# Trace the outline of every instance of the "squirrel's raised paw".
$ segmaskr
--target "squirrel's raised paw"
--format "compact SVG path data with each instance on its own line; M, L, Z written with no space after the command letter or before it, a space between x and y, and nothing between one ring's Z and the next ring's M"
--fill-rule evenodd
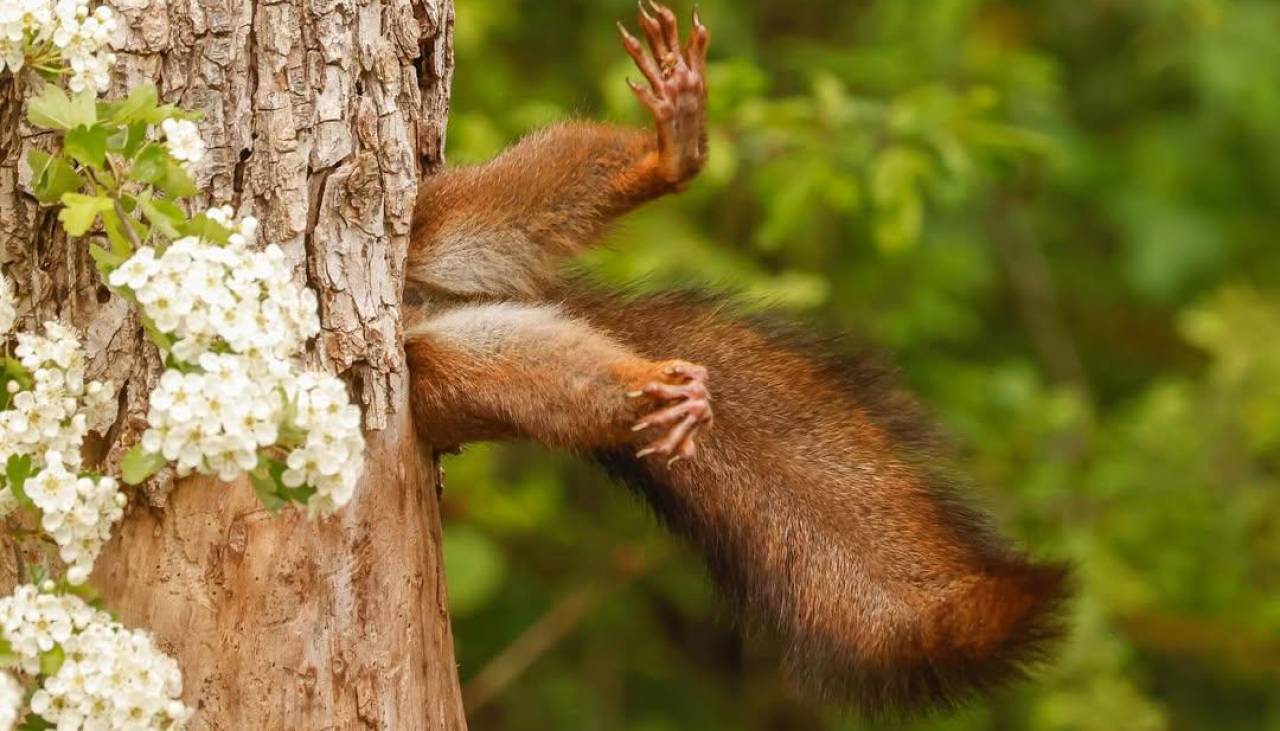
M654 429L661 430L661 435L637 452L637 457L656 456L666 458L668 466L679 460L691 458L696 453L695 438L699 431L711 425L713 417L707 385L707 372L704 367L681 361L659 362L657 378L646 383L639 389L628 394L632 398L651 400L659 409L642 417L632 428L636 432Z
M707 92L706 73L706 57L710 34L695 9L689 41L682 49L680 43L677 19L674 13L664 5L650 2L651 15L641 3L638 21L652 51L647 53L640 41L629 33L622 24L618 25L624 47L648 82L648 87L628 80L628 85L654 118L658 135L658 170L669 184L678 186L695 176L705 163L707 155L707 139L705 109Z

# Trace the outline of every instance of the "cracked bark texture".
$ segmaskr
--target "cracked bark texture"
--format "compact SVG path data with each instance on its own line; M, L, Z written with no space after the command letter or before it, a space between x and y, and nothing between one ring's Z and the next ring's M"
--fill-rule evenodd
M200 126L211 152L198 176L206 205L228 203L260 219L262 240L278 242L320 297L323 331L309 357L311 365L344 375L366 415L367 471L352 503L332 518L309 521L293 510L273 518L261 508L247 483L223 484L211 479L158 480L136 496L91 579L125 624L150 630L184 668L185 700L197 709L192 729L465 729L447 612L434 472L418 453L409 414L398 305L416 181L440 165L452 64L452 0L107 0L122 16L113 96L136 83L155 82L164 100L205 113ZM147 393L158 374L159 361L126 305L100 285L84 244L70 244L56 231L56 212L38 208L29 193L25 151L46 143L21 121L22 80L0 79L0 264L18 288L22 327L58 316L85 332L92 377L111 379L121 393L121 416L95 451L110 465L141 435Z

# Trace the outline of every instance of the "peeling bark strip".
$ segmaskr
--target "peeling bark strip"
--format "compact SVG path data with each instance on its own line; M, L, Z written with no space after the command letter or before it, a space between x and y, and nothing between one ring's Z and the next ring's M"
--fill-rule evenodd
M197 709L192 729L464 729L448 619L433 472L421 465L408 414L398 312L415 184L440 164L452 65L452 0L106 0L123 18L113 96L135 83L154 81L165 101L205 113L200 128L211 152L197 179L209 203L228 203L261 219L260 238L279 243L320 298L323 330L312 356L313 364L345 375L365 411L368 441L367 473L352 503L332 519L309 521L292 511L274 518L261 509L248 483L229 485L198 477L133 498L129 514L98 562L92 581L126 624L149 629L184 668L185 700ZM121 415L106 444L109 464L145 427L145 397L159 372L159 361L127 306L98 283L85 245L69 245L55 230L55 214L32 200L23 157L43 141L22 123L20 83L4 79L0 84L0 264L17 285L23 327L58 316L85 331L92 378L110 378L121 392Z

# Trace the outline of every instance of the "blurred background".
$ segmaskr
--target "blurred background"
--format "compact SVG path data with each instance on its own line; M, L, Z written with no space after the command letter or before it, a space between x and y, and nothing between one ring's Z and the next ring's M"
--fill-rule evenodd
M1071 640L1037 680L953 714L888 728L932 730L1131 731L1280 728L1280 80L1280 4L1272 0L1097 0L1025 1L703 0L702 15L712 30L711 162L689 191L630 216L582 265L608 280L654 286L694 282L734 289L832 332L846 331L894 354L904 378L943 423L980 495L1007 530L1038 553L1075 561L1081 585ZM474 731L850 730L872 726L790 695L769 650L738 641L715 604L697 558L664 536L642 504L591 467L526 446L476 447L446 462L446 559L460 666ZM645 123L622 79L639 77L617 44L614 20L636 24L630 0L457 0L457 72L448 146L451 163L480 162L536 126L573 116ZM689 5L676 5L687 29Z

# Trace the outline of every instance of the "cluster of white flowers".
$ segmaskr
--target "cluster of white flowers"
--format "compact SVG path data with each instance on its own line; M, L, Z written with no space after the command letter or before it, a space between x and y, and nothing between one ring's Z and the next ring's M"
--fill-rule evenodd
M251 358L236 354L205 353L199 360L200 372L166 371L151 395L147 429L142 438L142 449L175 462L180 476L196 471L229 480L258 466L260 450L277 445L287 450L282 480L287 487L313 486L317 491L308 502L311 513L331 513L349 501L363 468L363 444L359 409L350 403L344 382L330 375L301 371L289 361L276 358Z
M184 727L191 711L180 701L182 678L176 662L160 651L145 632L128 630L105 613L88 606L76 596L47 593L25 584L0 601L0 630L18 657L22 671L34 677L40 677L40 656L58 646L64 657L58 670L45 678L30 700L30 710L59 729L176 729Z
M311 512L332 513L351 499L356 484L363 470L364 442L360 427L360 410L349 401L345 385L341 380L327 374L305 372L296 374L286 385L291 411L287 431L306 433L302 443L287 455L282 480L287 487L310 485L317 491L307 504Z
M282 383L293 375L288 362L277 359L253 359L238 355L205 353L199 360L200 372L184 373L167 369L149 398L148 427L142 438L143 449L177 463L178 474L185 475L195 471L229 480L258 465L258 449L276 444L285 408Z
M90 430L102 430L114 420L115 404L112 387L100 381L85 381L85 356L75 331L55 321L46 322L43 335L20 333L15 354L31 379L31 388L23 389L17 381L9 381L10 407L0 413L0 465L15 455L30 455L35 475L26 482L25 491L41 513L43 527L59 546L62 559L69 565L68 579L74 583L84 582L114 523L120 519L125 498L113 478L78 477L83 439ZM11 488L0 491L0 516L13 510L18 504Z
M130 291L157 330L172 338L171 355L188 366L166 371L152 394L142 449L174 462L180 475L198 472L230 480L257 467L265 449L286 464L281 480L289 488L309 486L317 490L308 502L311 512L330 513L349 501L364 464L359 408L351 404L344 383L328 375L304 372L291 360L320 329L314 292L295 283L282 250L273 244L257 251L252 248L258 223L250 217L236 222L232 208L209 209L205 216L232 232L225 246L194 237L179 238L160 253L149 247L140 248L108 277L111 286Z
M78 476L66 470L59 455L52 453L46 457L47 466L25 484L25 492L41 512L41 527L58 545L61 559L69 566L66 577L71 584L81 584L86 581L96 559L110 536L111 528L123 517L123 508L127 501L115 478Z
M114 420L115 404L112 387L102 382L85 380L85 357L75 330L55 321L45 322L43 335L19 333L15 353L21 364L31 376L32 388L22 390L15 380L8 383L11 398L9 408L0 413L0 463L4 463L13 455L31 455L35 468L43 468L48 453L57 453L68 466L77 467L81 464L80 451L82 441L89 430L102 430Z
M69 69L68 87L75 93L88 89L100 93L109 85L109 71L115 62L115 55L107 46L118 25L114 12L102 5L91 11L89 0L5 0L0 6L0 72L7 67L16 73L24 67L29 53L39 53L46 48L55 48Z
M17 722L24 703L24 690L20 683L8 672L0 672L0 731L11 731Z
M16 320L16 304L12 285L8 278L0 273L0 337L7 335L13 327Z
M150 247L142 247L108 277L111 286L130 290L147 316L161 332L174 337L173 356L194 364L203 353L224 349L255 357L289 357L319 331L315 293L292 282L292 274L281 249L273 244L260 251L250 249L258 223L251 217L236 224L223 209L212 209L207 216L235 230L226 246L212 245L196 237L185 237L172 243L159 255Z
M189 170L204 159L206 151L206 145L199 133L197 125L192 121L169 118L162 121L161 128L164 133L166 146L171 156Z

